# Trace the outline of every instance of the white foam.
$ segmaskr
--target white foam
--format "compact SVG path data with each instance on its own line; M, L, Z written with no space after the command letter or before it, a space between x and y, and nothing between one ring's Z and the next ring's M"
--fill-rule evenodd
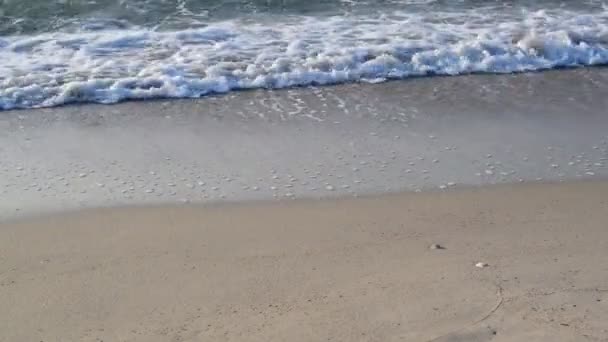
M341 16L323 18L287 16L267 18L256 22L237 20L213 23L204 28L172 32L159 32L133 29L70 33L57 32L32 36L4 37L0 41L0 109L53 106L74 102L113 103L129 99L198 97L212 93L222 93L237 89L264 88L279 88L361 81L372 82L426 75L454 75L479 72L506 73L564 67L608 64L608 9L591 14L562 10L547 10L525 13L520 10L497 11L495 7L484 7L460 12L400 13Z

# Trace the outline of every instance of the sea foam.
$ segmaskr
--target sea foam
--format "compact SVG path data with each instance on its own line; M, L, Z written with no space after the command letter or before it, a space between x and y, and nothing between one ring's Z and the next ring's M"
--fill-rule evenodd
M45 107L77 102L113 103L133 99L200 97L207 94L228 92L236 89L270 88L335 84L349 82L374 82L418 76L482 73L510 73L568 67L608 64L608 9L593 13L582 13L564 9L532 11L517 10L497 11L488 7L467 10L425 13L400 12L318 17L289 15L239 19L211 23L203 28L175 31L160 31L134 27L118 30L114 28L38 34L34 36L8 36L0 39L0 109Z

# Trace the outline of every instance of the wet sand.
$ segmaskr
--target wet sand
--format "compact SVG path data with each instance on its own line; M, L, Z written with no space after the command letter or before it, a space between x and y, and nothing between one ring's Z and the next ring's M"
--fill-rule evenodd
M0 227L0 341L430 341L605 341L608 334L608 229L608 182L568 182L561 184L501 185L441 192L409 193L356 199L261 202L228 205L133 207L91 210L13 221ZM479 261L488 265L483 268L474 267ZM430 249L436 243L446 249Z
M287 89L280 91L248 91L194 100L133 102L112 106L92 105L70 106L46 109L1 112L0 120L0 198L0 221L38 213L122 205L157 204L188 202L236 202L254 200L337 197L425 190L449 189L462 186L539 181L565 181L608 177L608 68L583 68L579 69L512 75L474 75L458 77L432 77L380 84L351 84L332 87Z

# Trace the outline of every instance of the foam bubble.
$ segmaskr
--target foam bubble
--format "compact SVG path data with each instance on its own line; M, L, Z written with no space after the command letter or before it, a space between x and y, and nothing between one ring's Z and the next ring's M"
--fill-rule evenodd
M480 7L453 12L411 13L407 12L377 13L327 17L281 16L245 22L241 19L212 23L203 28L164 32L133 28L70 33L62 32L46 33L35 36L11 36L3 38L0 51L0 109L54 106L74 102L112 103L132 99L199 97L210 93L224 93L236 89L269 88L332 84L359 81L373 82L417 76L477 73L508 73L564 67L599 65L608 63L608 9L587 13L564 9L534 11L498 10L494 7Z

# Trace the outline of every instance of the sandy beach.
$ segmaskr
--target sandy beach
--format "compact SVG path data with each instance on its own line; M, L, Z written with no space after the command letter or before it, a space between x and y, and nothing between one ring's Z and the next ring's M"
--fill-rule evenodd
M413 193L354 199L259 202L232 205L133 207L91 210L15 221L0 226L0 336L1 341L426 341L606 341L608 336L608 229L608 182L508 185L440 192ZM436 243L444 249L429 248Z
M355 0L0 0L0 342L284 342L365 342L608 341L608 61L608 7L603 1Z

